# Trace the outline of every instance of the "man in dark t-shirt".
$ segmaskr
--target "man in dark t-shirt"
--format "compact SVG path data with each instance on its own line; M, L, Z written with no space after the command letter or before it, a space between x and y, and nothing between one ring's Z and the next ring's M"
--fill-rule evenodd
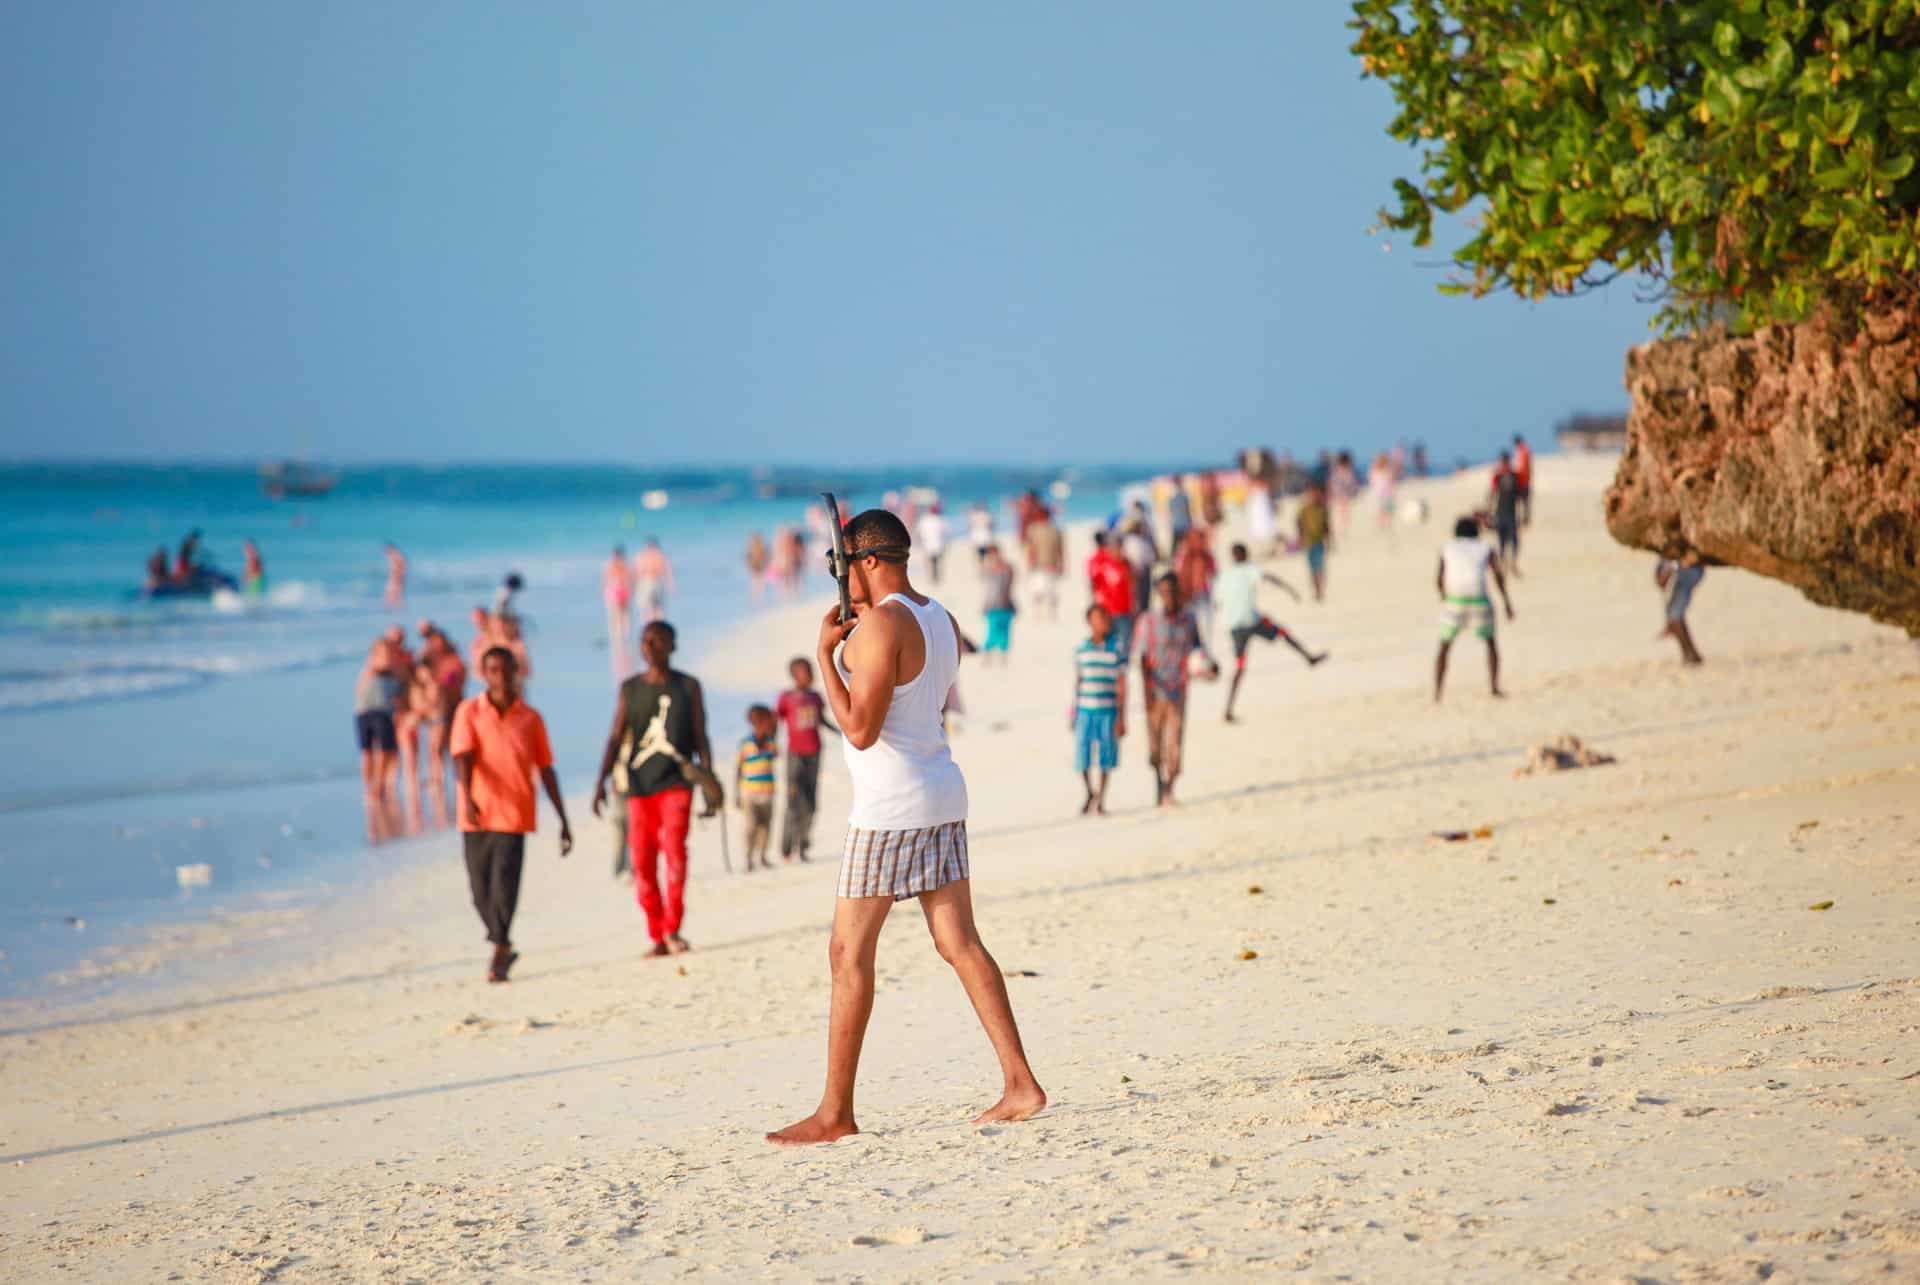
M599 816L605 801L607 781L624 746L626 754L628 839L638 901L646 919L654 956L682 953L690 947L680 934L688 860L686 842L690 822L694 777L691 764L711 774L712 758L701 686L692 676L669 667L677 639L673 627L663 620L648 623L639 640L644 669L622 684L594 793L593 812ZM663 890L658 867L663 855L666 869Z

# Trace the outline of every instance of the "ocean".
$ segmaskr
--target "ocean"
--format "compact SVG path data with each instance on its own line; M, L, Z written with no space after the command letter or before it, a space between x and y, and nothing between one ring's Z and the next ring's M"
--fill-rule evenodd
M818 490L831 488L854 510L913 485L938 488L957 529L970 502L991 504L1004 532L1010 497L1063 480L1056 470L940 468L874 471L691 469L648 471L612 466L374 466L344 469L335 491L320 499L270 500L251 467L19 464L0 466L0 733L9 741L11 769L0 783L0 870L11 893L0 908L0 995L75 980L75 963L154 924L362 888L396 860L446 856L452 841L370 848L352 734L351 693L370 640L384 628L430 618L466 649L471 608L489 601L506 571L519 571L535 677L528 694L547 719L564 787L583 792L597 767L614 683L606 647L600 573L612 546L657 537L673 562L679 590L668 606L695 672L702 644L741 624L753 606L743 556L748 533L802 522ZM260 546L268 579L265 594L148 602L139 592L146 558L200 528L203 560L239 575L243 540ZM1067 518L1109 511L1134 470L1071 476ZM410 564L407 602L396 611L382 603L387 540L404 549ZM746 703L769 696L785 679L774 672L764 693L712 692L714 726L735 727ZM810 546L805 590L829 601L832 585ZM177 867L210 866L210 885L182 888ZM648 492L665 492L665 508L643 507Z

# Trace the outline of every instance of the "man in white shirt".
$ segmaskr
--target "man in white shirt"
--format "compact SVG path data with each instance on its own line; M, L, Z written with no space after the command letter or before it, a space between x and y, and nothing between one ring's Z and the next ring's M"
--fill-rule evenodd
M842 737L853 793L829 950L832 978L826 1085L817 1111L766 1139L784 1145L824 1143L856 1133L853 1085L874 997L877 942L886 917L896 901L918 898L935 946L959 977L999 1059L1004 1081L1002 1098L976 1119L975 1124L1028 1119L1047 1102L1026 1058L1001 971L980 940L973 917L966 824L968 799L965 781L949 751L941 715L954 681L961 651L958 626L941 604L914 589L907 578L911 539L902 521L882 508L858 514L845 528L848 594L856 616L842 622L837 605L823 620L816 650L828 702Z
M930 505L919 517L916 524L915 537L921 553L927 560L931 583L940 584L941 559L949 536L949 525L940 505L937 501Z
M1492 696L1503 697L1498 681L1499 663L1492 605L1487 593L1487 579L1490 574L1499 590L1508 620L1515 618L1504 573L1497 552L1481 538L1478 519L1464 516L1456 521L1453 539L1442 546L1435 583L1443 604L1440 642L1435 664L1434 701L1441 701L1450 646L1462 631L1469 628L1486 643Z

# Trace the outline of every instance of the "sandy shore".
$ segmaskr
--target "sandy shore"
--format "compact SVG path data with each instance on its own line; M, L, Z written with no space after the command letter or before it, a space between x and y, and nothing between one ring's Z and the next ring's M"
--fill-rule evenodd
M1235 728L1218 721L1224 687L1196 691L1182 809L1156 813L1138 739L1128 741L1109 819L1081 820L1064 718L1076 621L1020 616L1009 668L963 672L976 899L1052 1106L1028 1125L975 1130L966 1121L998 1091L990 1050L910 906L890 921L862 1087L862 1137L799 1154L767 1148L760 1136L812 1108L822 1072L830 866L728 878L699 830L684 960L649 962L630 890L609 880L605 835L577 808L579 850L556 861L550 819L531 850L513 984L491 988L459 860L391 880L374 900L217 934L218 976L178 963L179 981L82 1006L0 1008L0 1259L10 1280L568 1280L715 1273L722 1279L1252 1276L1285 1269L1315 1279L1837 1280L1920 1274L1920 656L1905 637L1737 572L1709 573L1693 613L1707 668L1685 673L1657 628L1649 561L1613 546L1597 519L1604 463L1545 459L1505 649L1508 701L1489 700L1476 644L1457 647L1447 704L1430 704L1434 549L1466 489L1435 483L1428 528L1357 532L1334 561L1327 605L1268 608L1334 660L1309 672L1281 647L1257 651ZM786 655L810 652L817 607L764 615L702 669L713 685L776 684ZM1569 731L1619 759L1609 767L1516 779L1530 746ZM831 753L819 837L832 850L847 797ZM954 584L949 605L975 627L974 589ZM1492 837L1444 844L1430 832L1482 826Z

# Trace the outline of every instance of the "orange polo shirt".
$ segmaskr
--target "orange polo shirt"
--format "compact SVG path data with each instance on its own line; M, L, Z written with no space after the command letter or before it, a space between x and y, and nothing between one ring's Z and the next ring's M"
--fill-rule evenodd
M536 828L535 774L554 763L542 717L521 698L502 713L484 692L461 702L456 711L451 734L450 751L453 756L473 755L472 784L480 819L477 827L469 820L465 788L458 788L457 814L461 830L527 834Z

